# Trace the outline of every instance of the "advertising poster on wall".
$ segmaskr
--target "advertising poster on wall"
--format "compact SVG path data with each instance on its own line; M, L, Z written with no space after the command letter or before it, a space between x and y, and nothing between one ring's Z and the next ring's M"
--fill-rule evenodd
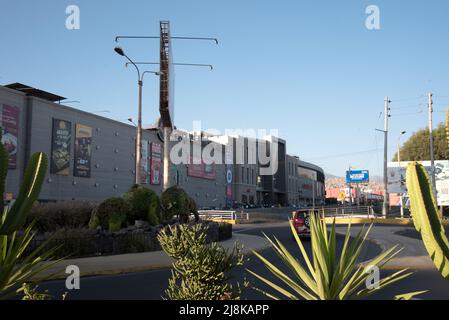
M232 165L226 165L226 204L228 208L232 207L233 201L233 197L232 188L233 178Z
M19 123L19 119L20 111L18 107L11 106L4 104L2 108L2 117L1 121L2 131L2 143L9 154L8 169L16 169L17 165L18 139Z
M51 158L50 171L52 174L68 176L70 172L70 158L71 136L71 123L67 121L57 119L53 119L52 130L52 145Z
M149 175L148 168L148 141L146 140L142 140L141 157L141 175L140 180L142 184L148 184L148 180Z
M161 184L162 162L162 145L157 143L152 143L151 146L151 160L150 177L150 181L152 185L159 185Z
M81 124L76 124L75 137L75 147L74 176L77 177L90 178L91 174L91 156L92 148L91 150L92 140L92 128Z
M215 165L213 164L207 164L203 163L199 164L193 164L193 159L191 159L190 163L187 167L187 175L191 177L193 177L210 180L215 180L216 178Z
M388 193L395 194L407 195L406 180L406 171L410 162L405 161L403 162L392 162L388 163ZM449 206L449 161L445 160L435 161L435 176L436 180L437 202L439 206ZM419 161L426 169L430 177L431 169L431 161Z
M302 178L312 180L317 181L317 172L313 170L305 169L307 168L298 167L298 176Z

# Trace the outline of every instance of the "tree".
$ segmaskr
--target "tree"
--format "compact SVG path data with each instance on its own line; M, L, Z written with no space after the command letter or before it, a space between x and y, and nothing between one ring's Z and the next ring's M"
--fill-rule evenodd
M400 161L423 161L430 160L430 147L429 130L425 128L414 133L405 143L400 150ZM435 160L445 160L449 159L449 149L447 141L446 130L445 126L441 123L433 132L434 150L434 154ZM393 161L397 161L397 152L392 160Z

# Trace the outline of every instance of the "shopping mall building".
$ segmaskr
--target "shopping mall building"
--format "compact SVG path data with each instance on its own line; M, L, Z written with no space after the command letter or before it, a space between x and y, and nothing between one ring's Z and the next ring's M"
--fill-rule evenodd
M48 155L49 163L47 174L40 196L41 201L80 200L100 201L109 197L122 195L133 185L135 178L135 126L63 105L64 97L18 83L0 87L0 105L2 140L10 155L5 197L13 198L17 195L27 161L33 153L41 151ZM291 205L323 203L325 198L323 169L287 154L287 144L285 140L271 136L256 140L240 136L215 136L199 132L201 148L206 148L211 142L223 146L223 164L172 164L170 174L171 184L184 188L197 202L199 207L222 208L238 204L273 205ZM162 192L163 168L162 161L163 139L157 126L142 130L142 183L159 194ZM264 144L269 147L273 143L277 144L276 153L278 168L273 175L260 175L263 166L249 161L258 151L257 146ZM177 131L172 138L172 148L178 143L180 134L186 136L193 142L199 134ZM229 155L224 147L231 144L236 146ZM243 154L243 162L236 161L239 154Z

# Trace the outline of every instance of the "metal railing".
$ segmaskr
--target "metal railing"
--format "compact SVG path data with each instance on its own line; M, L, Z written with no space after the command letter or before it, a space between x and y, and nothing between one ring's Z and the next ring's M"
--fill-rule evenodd
M372 206L338 206L336 207L319 207L315 208L320 212L324 212L325 217L326 216L358 216L356 215L364 216L373 217L376 215Z
M249 220L249 214L250 213L241 211L241 212L232 211L216 210L199 210L198 213L200 217L206 220L212 220L216 219L225 220Z

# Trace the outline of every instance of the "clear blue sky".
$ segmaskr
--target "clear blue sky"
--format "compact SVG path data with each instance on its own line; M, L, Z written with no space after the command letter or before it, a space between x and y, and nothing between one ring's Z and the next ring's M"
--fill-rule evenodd
M92 112L110 110L103 115L116 119L135 118L137 101L135 70L124 68L124 61L113 52L115 36L120 34L143 35L158 35L159 20L171 20L173 35L219 37L220 44L197 42L174 42L174 59L178 62L214 64L213 73L206 69L178 68L176 72L176 126L191 130L193 120L202 120L205 129L248 128L279 129L281 137L287 140L288 152L321 165L326 172L343 176L347 166L371 170L374 176L382 173L382 152L383 142L382 135L373 130L384 125L379 116L383 108L384 96L389 95L393 101L392 110L389 158L393 156L399 131L407 130L409 134L427 125L427 113L417 113L425 108L425 94L431 90L435 95L435 124L444 120L443 110L449 106L449 2L444 0L414 1L355 0L337 1L198 1L143 1L70 0L48 1L0 0L0 83L22 82L82 102L71 106ZM130 40L120 42L128 55L136 60L158 61L158 42L154 40ZM144 123L152 123L158 114L158 80L150 75L144 84ZM79 5L81 12L81 30L68 31L65 27L65 7L71 4ZM372 4L380 6L381 29L373 32L365 28L365 8Z

